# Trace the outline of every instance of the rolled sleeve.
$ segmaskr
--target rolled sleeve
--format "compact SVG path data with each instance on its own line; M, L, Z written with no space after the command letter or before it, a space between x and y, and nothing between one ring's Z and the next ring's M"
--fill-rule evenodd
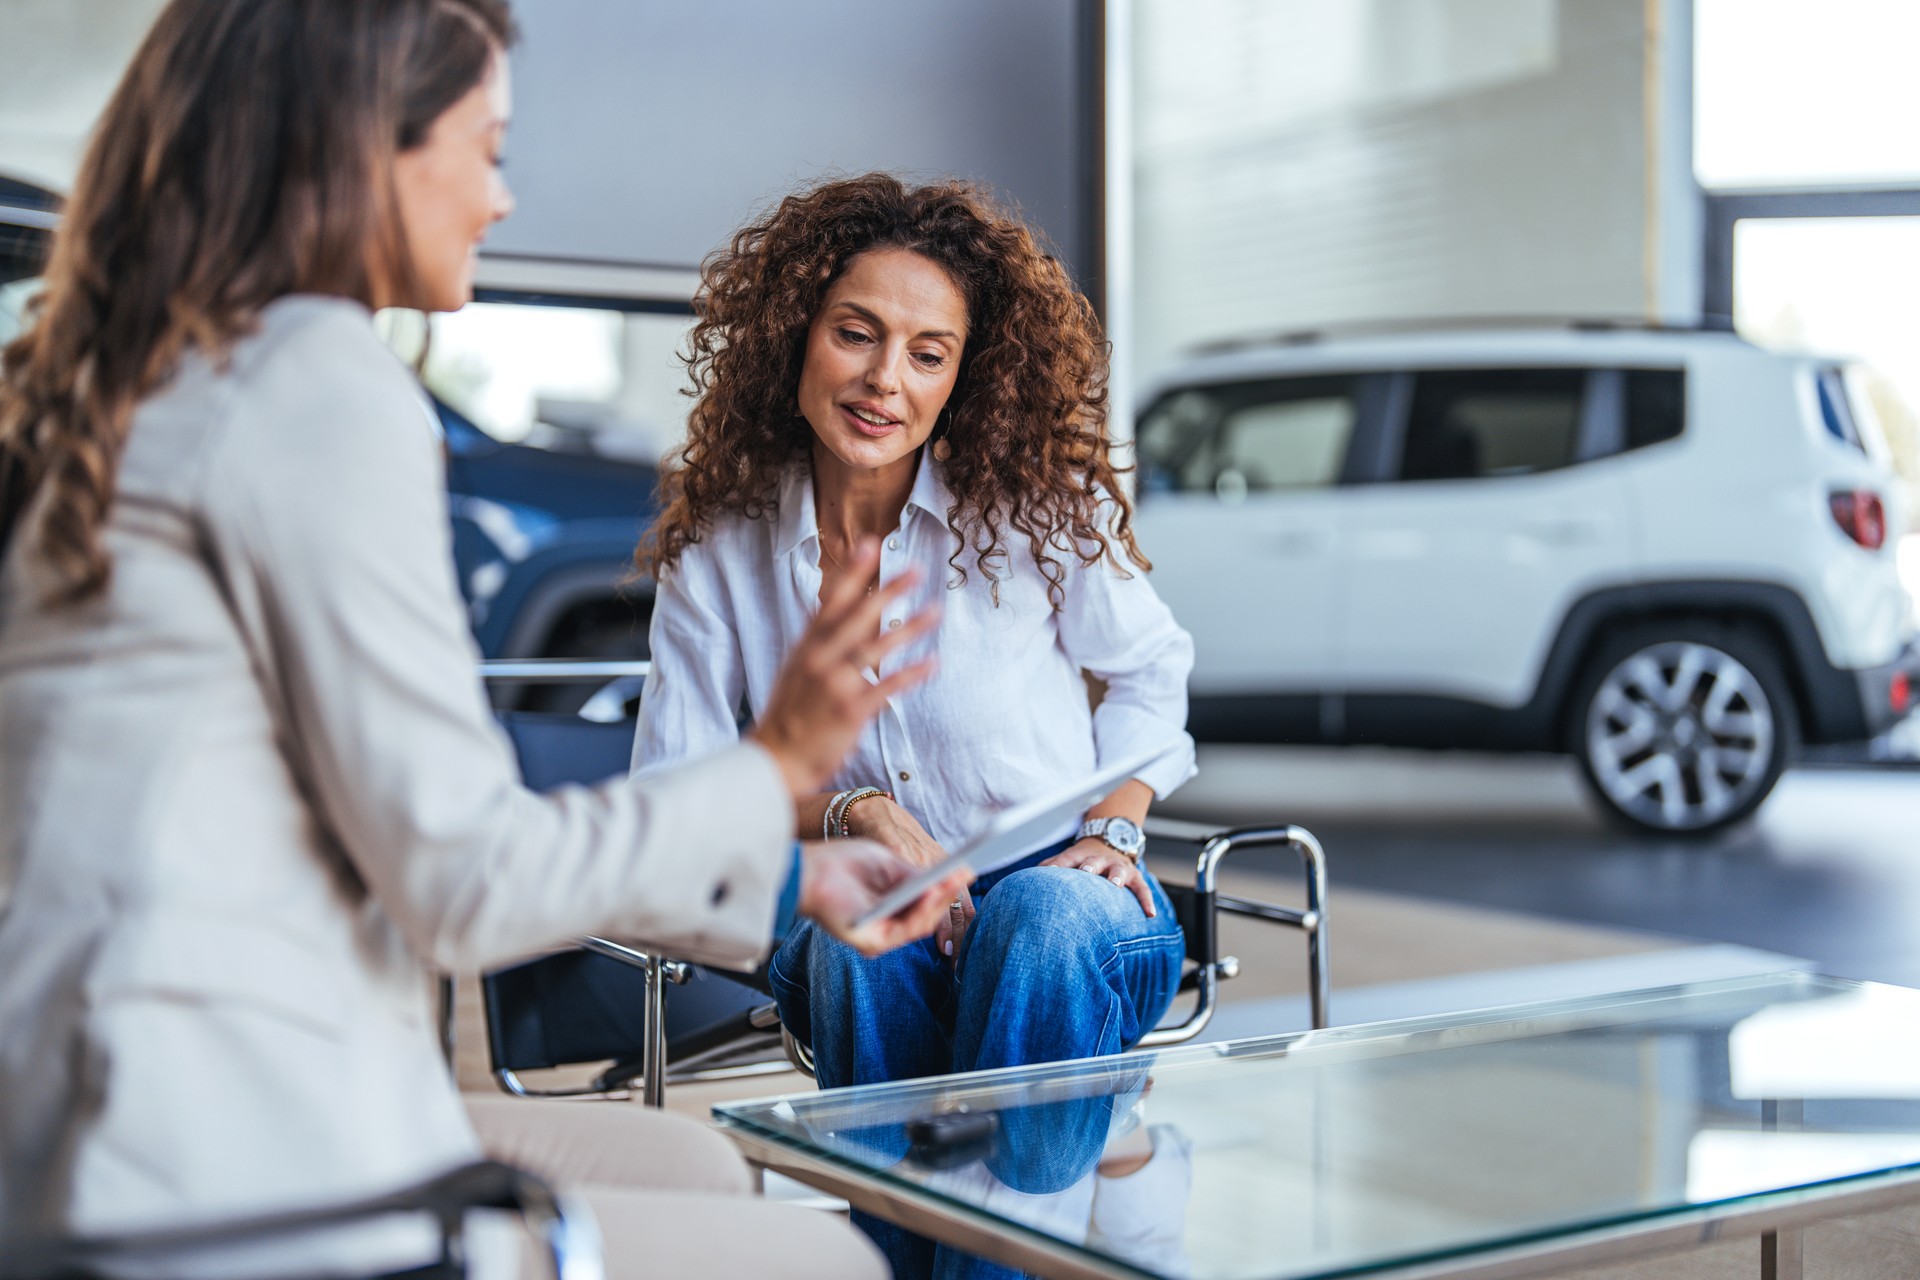
M1105 560L1072 576L1059 623L1061 642L1070 659L1105 683L1106 692L1093 717L1096 752L1101 764L1158 749L1161 753L1137 778L1163 799L1196 774L1194 742L1185 729L1188 709L1187 680L1193 664L1193 643L1139 569L1121 570Z

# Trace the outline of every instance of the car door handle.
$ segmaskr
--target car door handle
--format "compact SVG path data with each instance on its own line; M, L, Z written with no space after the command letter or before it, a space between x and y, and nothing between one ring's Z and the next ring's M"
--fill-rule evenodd
M1523 534L1549 545L1575 545L1599 541L1606 532L1606 525L1601 521L1586 519L1557 519L1531 523L1522 527Z
M1332 540L1328 530L1308 528L1294 528L1271 532L1262 540L1266 549L1275 554L1287 556L1298 556L1316 554L1325 550Z

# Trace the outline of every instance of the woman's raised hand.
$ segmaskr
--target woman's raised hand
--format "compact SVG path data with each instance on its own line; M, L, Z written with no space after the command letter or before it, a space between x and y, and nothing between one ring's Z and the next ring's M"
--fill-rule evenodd
M877 572L880 552L878 539L864 537L856 546L844 574L822 598L820 610L784 663L760 720L747 735L772 754L796 799L821 791L852 748L860 732L893 695L919 684L932 674L936 662L930 657L876 681L867 676L891 652L931 632L938 624L938 609L926 608L893 627L904 611L904 596L920 578L911 568L868 595L864 589ZM883 616L891 623L882 631Z

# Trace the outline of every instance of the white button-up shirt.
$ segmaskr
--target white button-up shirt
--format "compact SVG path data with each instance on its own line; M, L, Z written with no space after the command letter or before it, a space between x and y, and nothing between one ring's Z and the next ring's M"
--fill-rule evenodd
M960 540L946 522L951 499L936 462L925 456L898 526L882 541L881 578L889 581L910 565L921 569L921 584L890 609L883 626L897 626L917 608L937 601L944 612L938 632L888 656L882 676L934 652L939 668L929 681L889 700L834 780L835 789L871 784L891 792L937 842L950 849L976 833L993 812L1072 785L1106 762L1165 748L1139 778L1163 798L1195 773L1193 741L1184 730L1193 645L1137 567L1127 577L1105 561L1087 568L1072 554L1055 551L1066 570L1063 607L1056 612L1024 536L1008 533L1005 563L994 565L999 592L966 552L964 582L949 561ZM742 708L749 722L764 708L781 664L817 611L822 578L811 473L802 466L788 470L776 509L760 520L725 517L688 548L658 583L651 630L652 672L644 685L633 762L640 775L734 744ZM1083 669L1107 686L1097 709L1090 709ZM1073 835L1072 823L1043 844Z

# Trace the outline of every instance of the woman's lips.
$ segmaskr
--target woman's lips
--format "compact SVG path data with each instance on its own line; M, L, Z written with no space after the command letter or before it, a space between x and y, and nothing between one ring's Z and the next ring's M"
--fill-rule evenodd
M873 438L884 437L900 429L902 424L897 421L891 421L884 424L878 424L868 421L855 412L848 406L842 404L839 408L845 421L860 434Z

